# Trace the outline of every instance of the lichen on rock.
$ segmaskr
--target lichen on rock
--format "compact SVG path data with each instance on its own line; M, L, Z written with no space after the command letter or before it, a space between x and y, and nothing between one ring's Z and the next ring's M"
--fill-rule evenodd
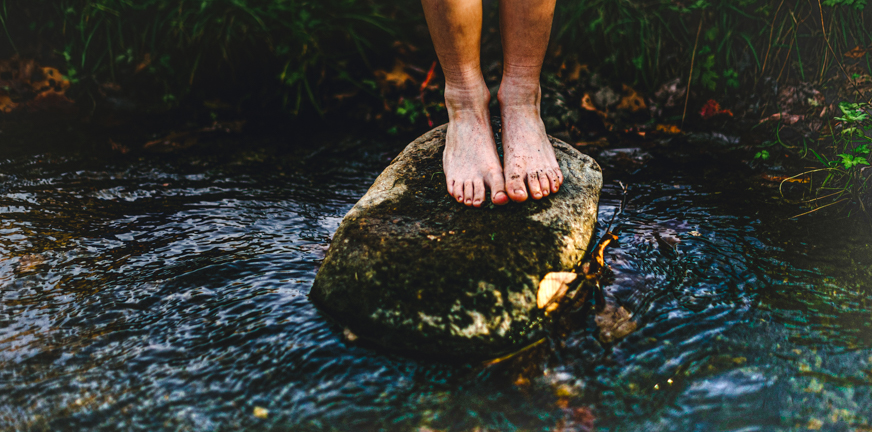
M551 138L565 181L559 192L541 200L471 209L457 202L447 194L441 163L446 127L441 125L415 140L385 169L362 199L346 215L336 233L309 296L325 312L360 337L390 348L431 356L469 360L494 357L536 340L547 328L549 320L537 306L537 289L540 279L550 272L569 271L581 260L595 226L602 175L595 161L559 140Z

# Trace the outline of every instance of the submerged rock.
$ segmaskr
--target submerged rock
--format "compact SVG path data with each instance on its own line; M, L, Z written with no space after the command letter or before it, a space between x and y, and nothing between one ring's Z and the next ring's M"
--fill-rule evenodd
M565 181L558 193L538 201L471 208L456 202L447 192L441 166L446 126L441 126L416 139L385 169L366 194L343 219L313 285L310 297L320 308L358 336L389 348L427 355L465 360L490 358L521 347L541 337L550 320L537 307L537 289L540 279L550 272L569 271L580 261L593 232L603 175L596 161L557 139L551 138Z

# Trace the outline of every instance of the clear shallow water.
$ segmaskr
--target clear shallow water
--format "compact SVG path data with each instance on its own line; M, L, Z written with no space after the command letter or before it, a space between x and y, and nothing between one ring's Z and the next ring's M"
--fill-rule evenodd
M600 345L592 318L579 313L569 334L553 338L539 354L489 367L441 365L380 352L346 342L339 327L323 318L305 297L340 219L404 143L353 140L293 143L293 138L260 137L216 144L169 155L116 156L58 143L19 146L0 157L0 429L21 430L434 430L473 431L607 430L724 431L807 430L860 431L872 428L872 346L869 242L847 221L785 220L802 211L773 203L774 186L762 184L716 140L596 154L607 175L600 208L601 229L623 197L615 180L630 184L629 203L618 221L619 242L605 254L615 276L606 292L637 315L639 330L613 345ZM255 406L269 410L265 419L254 415Z

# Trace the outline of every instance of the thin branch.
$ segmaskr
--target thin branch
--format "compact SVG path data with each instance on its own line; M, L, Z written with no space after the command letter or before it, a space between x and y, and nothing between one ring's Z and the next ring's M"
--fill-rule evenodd
M686 115L686 111L688 103L693 73L695 59L695 55L697 50L698 43L698 39L701 32L701 29L704 17L701 14L699 23L698 30L696 34L694 46L692 54L691 66L686 89L686 95L682 117L681 126L682 130L683 128Z

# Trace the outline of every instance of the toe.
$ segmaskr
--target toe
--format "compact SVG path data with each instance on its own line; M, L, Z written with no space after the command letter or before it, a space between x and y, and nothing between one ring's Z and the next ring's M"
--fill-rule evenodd
M538 174L541 189L543 196L548 196L552 192L551 185L551 181L549 177L550 173L546 170L541 170Z
M564 177L561 170L558 165L558 167L554 168L556 175L556 179L558 189L564 182Z
M552 193L556 193L559 189L560 185L559 178L559 170L550 170L549 173L550 184L551 186L550 188Z
M485 191L486 191L483 179L478 178L473 181L473 196L472 205L475 207L480 207L485 199Z
M529 188L530 194L532 198L537 200L543 197L537 171L532 171L527 173L527 183Z
M506 182L506 187L509 198L513 201L518 202L523 202L528 198L526 186L525 187L523 177L519 174L515 173L515 174L510 175Z
M471 206L473 203L474 191L473 184L472 180L467 180L464 182L463 195L463 203L468 206Z
M454 184L454 189L452 193L452 195L457 201L462 203L463 201L463 183L459 181L455 181Z
M486 180L486 185L490 188L492 202L497 205L504 205L509 201L509 197L506 193L506 187L502 172L497 170L490 172Z

